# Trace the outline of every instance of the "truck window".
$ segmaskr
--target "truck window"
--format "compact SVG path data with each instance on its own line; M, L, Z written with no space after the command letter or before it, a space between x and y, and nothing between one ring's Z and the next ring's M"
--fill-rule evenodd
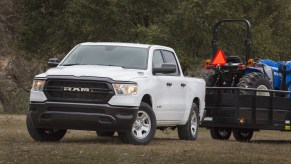
M157 68L161 67L164 62L163 59L162 55L160 50L155 50L153 54L153 68Z
M165 60L165 63L168 63L175 64L177 69L176 68L176 72L172 74L169 75L178 76L180 75L179 69L175 56L172 52L163 50L162 53L163 51L163 56Z

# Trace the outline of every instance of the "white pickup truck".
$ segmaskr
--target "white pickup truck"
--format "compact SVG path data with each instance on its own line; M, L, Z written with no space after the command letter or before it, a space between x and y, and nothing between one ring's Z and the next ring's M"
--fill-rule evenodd
M205 104L205 82L201 79L184 77L178 60L174 50L166 46L123 43L81 43L73 48L61 62L55 58L49 60L48 64L51 68L42 74L37 75L34 80L30 96L30 107L27 116L27 128L30 135L35 141L58 141L62 139L68 129L87 130L91 130L96 131L98 136L113 136L116 131L121 140L126 143L137 144L148 144L155 134L156 129L163 129L169 127L178 129L179 138L185 140L196 140L198 132L198 126L203 117Z

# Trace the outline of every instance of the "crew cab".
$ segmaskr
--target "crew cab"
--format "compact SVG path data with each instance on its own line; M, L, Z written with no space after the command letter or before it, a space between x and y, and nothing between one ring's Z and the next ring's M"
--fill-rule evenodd
M179 61L174 50L168 47L156 45L137 44L125 43L99 43L82 43L77 45L66 55L62 61L55 58L50 59L48 63L50 68L44 73L35 76L30 95L30 107L27 116L26 122L28 131L31 137L37 141L58 141L62 139L68 129L85 130L89 130L96 131L98 136L112 136L117 132L121 140L126 143L135 144L148 144L154 136L157 129L163 129L169 127L178 129L179 138L185 140L196 140L198 133L198 126L204 113L205 103L205 80L197 78L184 77Z

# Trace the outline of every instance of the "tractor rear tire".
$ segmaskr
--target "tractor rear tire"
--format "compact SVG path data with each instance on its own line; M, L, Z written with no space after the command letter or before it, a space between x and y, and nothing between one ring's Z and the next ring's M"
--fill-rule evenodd
M243 88L251 88L260 89L264 90L273 89L273 87L269 80L266 76L261 73L257 72L253 72L251 73L246 75L242 77L237 85L238 87ZM247 91L241 90L241 94L244 95L253 95L254 93L255 92L249 91ZM262 96L270 96L269 92L257 92L257 95Z
M230 138L231 134L231 130L226 128L210 128L210 132L212 139L223 140L228 140Z

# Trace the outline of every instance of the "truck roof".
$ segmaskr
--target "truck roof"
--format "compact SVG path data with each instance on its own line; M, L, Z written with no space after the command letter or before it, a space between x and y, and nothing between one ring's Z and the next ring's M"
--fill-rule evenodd
M166 46L154 45L144 44L134 43L130 43L114 42L83 42L85 43L80 43L80 45L106 45L119 46L134 47L145 48L149 48L151 46L155 46L164 47ZM169 48L168 46L167 48Z

